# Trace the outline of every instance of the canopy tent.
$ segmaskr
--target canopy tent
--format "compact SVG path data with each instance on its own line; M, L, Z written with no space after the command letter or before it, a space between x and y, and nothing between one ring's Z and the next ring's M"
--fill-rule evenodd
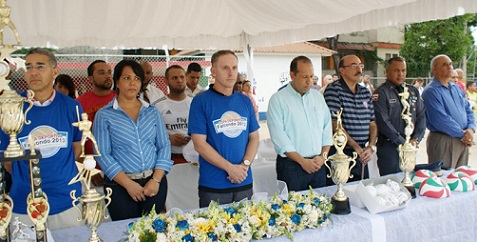
M373 29L393 25L445 18L471 12L477 12L477 0L343 0L337 1L321 0L141 0L16 0L7 2L12 9L11 18L19 33L24 46L70 47L75 46L86 46L112 48L161 48L165 46L177 48L216 49L230 49L272 46L321 38L338 34ZM6 28L5 43L14 43L14 37Z

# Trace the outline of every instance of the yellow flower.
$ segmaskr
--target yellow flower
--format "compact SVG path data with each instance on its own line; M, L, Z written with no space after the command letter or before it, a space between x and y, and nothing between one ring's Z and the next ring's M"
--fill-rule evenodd
M291 206L291 205L287 203L288 204L284 204L283 206L283 210L286 215L290 216L294 214L294 210Z

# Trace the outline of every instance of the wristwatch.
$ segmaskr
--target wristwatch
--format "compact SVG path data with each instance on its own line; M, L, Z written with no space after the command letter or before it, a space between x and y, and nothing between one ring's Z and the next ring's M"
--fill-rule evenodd
M248 160L244 160L243 163L244 165L249 166L251 165L251 162Z

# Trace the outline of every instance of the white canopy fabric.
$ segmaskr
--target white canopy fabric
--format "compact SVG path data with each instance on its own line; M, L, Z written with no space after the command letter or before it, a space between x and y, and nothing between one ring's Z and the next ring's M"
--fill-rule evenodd
M87 46L113 48L161 48L165 46L179 48L212 49L237 49L245 46L260 47L272 46L321 38L338 34L373 29L386 26L445 18L466 13L477 12L477 0L342 0L338 1L324 0L149 0L11 0L6 3L12 8L11 17L19 33L24 46L70 47L75 46ZM5 43L14 43L14 38L7 27L5 31Z

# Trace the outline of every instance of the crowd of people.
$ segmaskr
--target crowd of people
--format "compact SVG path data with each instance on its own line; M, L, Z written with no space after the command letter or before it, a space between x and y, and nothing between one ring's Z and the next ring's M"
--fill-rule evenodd
M50 230L79 225L69 195L71 190L82 191L79 183L68 185L69 181L78 173L74 160L82 161L82 133L73 123L78 121L76 108L93 123L92 132L97 142L97 149L91 142L84 144L84 154L97 154L98 168L103 170L104 176L96 175L92 181L96 186L113 189L108 210L113 220L139 217L155 207L157 213L163 211L167 194L167 175L173 165L187 162L182 151L186 145L192 145L199 155L199 171L198 190L200 207L207 207L212 200L224 205L253 196L252 164L258 150L259 138L258 108L254 100L251 82L238 73L238 59L234 52L227 50L217 51L211 58L213 83L207 90L198 85L203 72L200 64L192 63L186 69L177 65L169 66L164 73L169 92L165 93L150 84L154 74L150 63L122 60L111 69L111 65L101 60L93 61L87 68L88 79L92 85L92 90L76 98L71 79L59 74L55 55L44 49L31 49L26 56L26 71L23 77L34 94L34 105L27 118L32 121L17 136L22 147L31 135L42 155L41 163L43 190L48 196L51 208L48 223ZM399 56L387 60L386 82L374 89L368 76L363 76L364 66L357 55L346 55L339 61L339 76L325 76L322 89L316 88L318 80L315 75L312 61L304 55L291 60L290 69L291 82L271 96L266 119L277 156L276 165L277 178L286 182L290 192L332 185L324 165L324 154L332 155L337 152L333 144L332 136L337 124L336 113L341 112L341 122L348 140L343 152L350 156L357 154L357 164L351 171L355 180L369 178L367 163L371 160L373 153L377 153L379 172L383 175L400 172L398 146L405 142L405 122L402 118L403 108L409 108L414 128L410 141L418 146L428 128L430 132L426 144L430 163L439 160L444 161L444 169L468 164L469 149L474 143L475 121L474 116L477 94L475 83L466 85L467 94L452 79L454 70L450 59L445 54L432 58L431 65L434 78L422 91L423 83L417 80L413 85L406 83L406 61ZM13 216L28 224L26 199L30 184L29 166L27 161L5 162L5 168L12 176L11 196L15 203ZM9 135L0 133L0 149L4 150L9 142ZM409 90L406 107L401 100L404 89Z

